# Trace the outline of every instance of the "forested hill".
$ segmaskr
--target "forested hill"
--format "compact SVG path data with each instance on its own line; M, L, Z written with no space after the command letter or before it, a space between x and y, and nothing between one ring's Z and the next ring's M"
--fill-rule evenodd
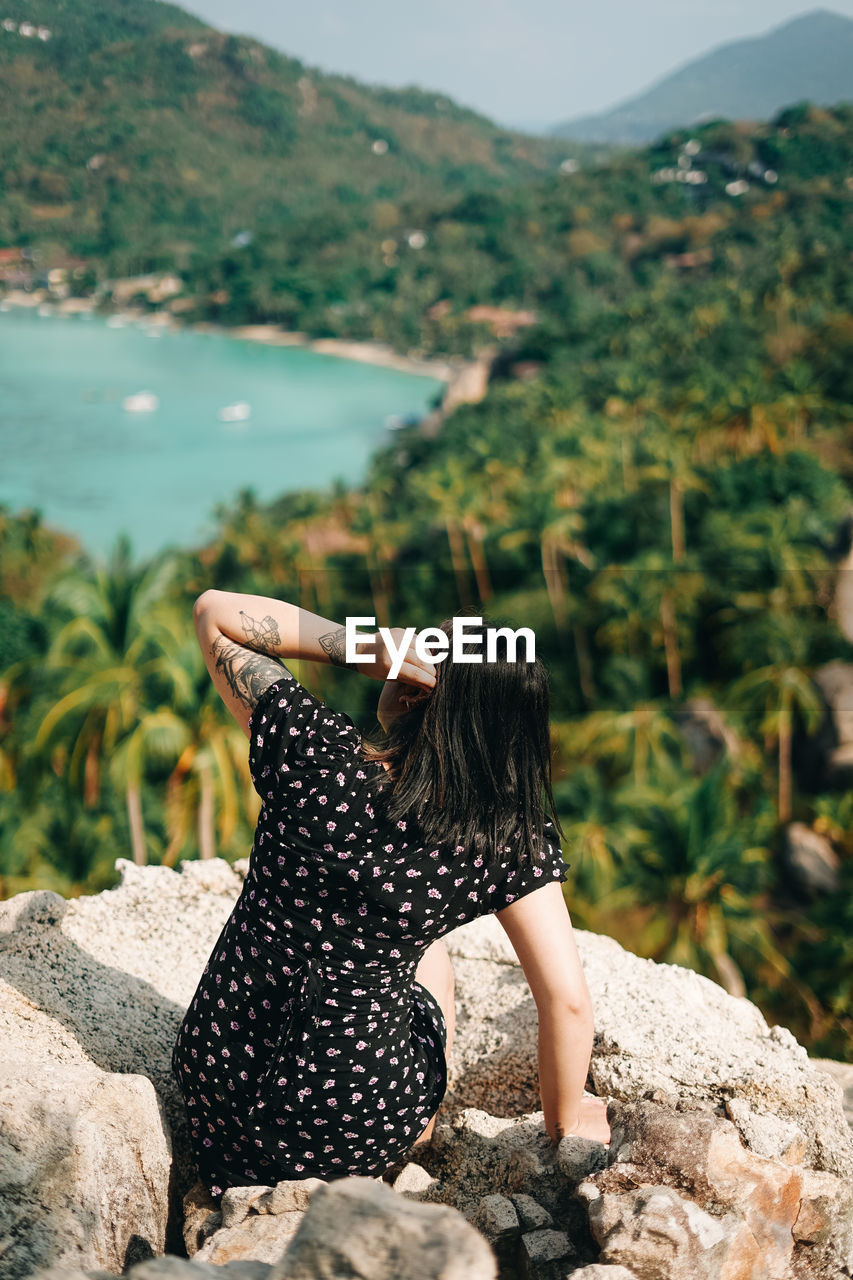
M666 130L713 118L766 120L787 106L806 100L825 105L853 100L853 20L827 10L814 10L762 36L729 43L699 57L614 109L559 125L554 133L577 141L637 144L651 141Z
M370 89L350 79L323 75L251 38L222 34L177 7L150 0L7 0L0 29L0 113L4 123L0 157L0 245L55 243L80 256L111 255L111 271L120 274L144 266L180 264L196 249L210 251L243 227L281 224L316 209L324 197L345 211L368 200L430 192L439 182L445 191L487 186L556 167L566 144L517 136L435 93Z

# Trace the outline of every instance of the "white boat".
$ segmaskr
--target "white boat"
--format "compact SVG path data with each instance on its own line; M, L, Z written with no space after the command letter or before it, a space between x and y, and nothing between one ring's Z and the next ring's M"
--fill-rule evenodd
M159 406L159 399L155 394L149 391L142 391L125 397L122 402L122 407L125 411L135 413L143 413L156 411Z
M417 425L420 420L418 416L412 414L404 415L396 414L386 417L385 422L386 429L393 431L399 430L408 427Z
M251 405L246 402L237 402L223 407L218 412L218 417L220 421L227 422L236 422L247 421L251 416Z

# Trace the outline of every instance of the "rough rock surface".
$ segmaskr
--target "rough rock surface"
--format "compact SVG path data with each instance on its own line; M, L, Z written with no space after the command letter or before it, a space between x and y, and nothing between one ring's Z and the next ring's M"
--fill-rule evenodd
M292 1280L282 1256L295 1276L347 1275L363 1261L348 1254L343 1223L372 1222L388 1248L372 1265L377 1280L422 1232L430 1214L446 1214L436 1240L474 1240L485 1249L482 1265L525 1280L680 1280L836 1280L853 1274L853 1138L843 1110L844 1090L822 1061L813 1062L785 1028L770 1028L756 1007L686 969L639 959L606 937L575 931L595 1011L596 1035L587 1088L610 1101L611 1147L569 1137L556 1148L544 1131L536 1082L536 1009L507 937L494 918L482 919L447 936L457 981L457 1028L448 1089L431 1144L381 1179L353 1179L232 1189L216 1204L198 1183L189 1156L182 1105L168 1066L174 1035L215 941L237 897L247 863L183 863L179 872L118 861L122 882L113 890L69 902L51 893L21 894L0 906L0 1023L6 1050L0 1081L0 1233L3 1279L49 1278L59 1264L91 1279L228 1275L235 1280ZM403 1275L443 1276L468 1246L436 1246L428 1273L397 1262ZM325 1222L323 1262L315 1226Z
M271 1271L269 1280L376 1280L492 1280L498 1275L494 1256L485 1239L447 1205L421 1204L400 1198L380 1180L355 1177L338 1179L315 1190L301 1225L283 1258Z
M795 1125L803 1132L806 1165L845 1176L853 1169L853 1136L843 1119L842 1094L837 1084L815 1068L806 1051L784 1026L769 1027L759 1009L746 998L733 997L713 981L679 966L655 963L627 952L613 939L578 930L574 931L595 1013L595 1039L587 1087L597 1095L630 1101L660 1089L670 1097L701 1100L715 1106L738 1097L757 1115L774 1115ZM523 973L496 918L488 916L453 932L447 939L457 978L457 1031L450 1067L446 1111L473 1106L499 1117L516 1116L539 1106L536 1082L536 1013Z

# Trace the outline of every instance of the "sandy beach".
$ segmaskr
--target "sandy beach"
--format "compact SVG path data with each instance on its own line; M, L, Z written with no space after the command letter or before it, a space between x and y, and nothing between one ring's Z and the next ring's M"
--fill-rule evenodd
M303 332L286 330L275 324L228 326L206 321L186 323L167 312L149 312L136 308L127 307L100 314L117 316L129 323L144 323L169 330L189 329L201 333L207 332L275 346L299 346L318 353L374 365L418 376L427 376L450 384L464 371L470 362L460 358L434 359L400 354L384 343L330 338L313 338ZM51 299L43 289L29 293L22 290L11 290L0 302L0 306L49 307L54 314L65 315L97 312L95 300L91 298Z

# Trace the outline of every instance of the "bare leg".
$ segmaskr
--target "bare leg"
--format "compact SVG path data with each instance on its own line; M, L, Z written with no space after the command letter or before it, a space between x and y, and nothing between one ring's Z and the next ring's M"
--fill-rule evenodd
M437 940L427 948L416 968L415 978L433 995L443 1012L447 1028L447 1037L446 1056L449 1060L455 1031L455 982L453 969L447 949L441 940ZM413 1145L413 1149L428 1144L432 1137L436 1117L434 1114L428 1125Z

